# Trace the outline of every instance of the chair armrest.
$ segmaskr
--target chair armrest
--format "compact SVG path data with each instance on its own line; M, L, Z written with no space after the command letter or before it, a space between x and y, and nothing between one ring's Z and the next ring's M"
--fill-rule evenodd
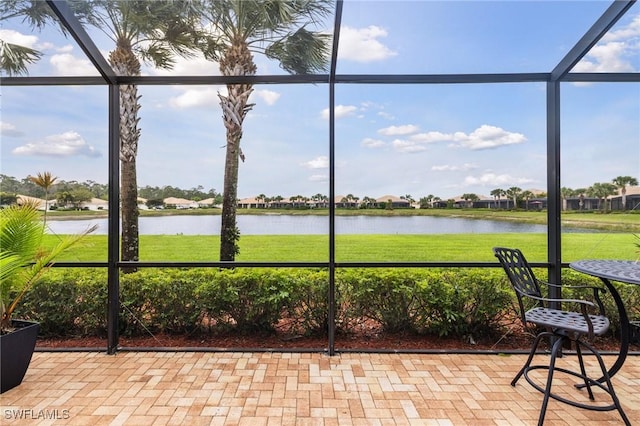
M598 306L599 311L599 315L605 316L605 309L600 297L600 292L605 293L607 292L606 288L597 286L587 285L562 285L554 284L540 280L536 280L541 284L545 285L549 287L571 289L592 289L594 298Z
M580 309L581 313L584 318L587 325L587 335L589 341L593 341L595 337L594 329L592 321L587 310L590 307L594 307L597 305L587 300L577 299L560 299L540 297L524 293L516 289L516 291L525 297L535 300L546 302L574 303L580 305ZM601 302L597 304L601 306Z
M587 300L579 299L561 299L540 297L532 295L518 291L522 296L535 300L547 302L574 303L582 305L586 307L596 307L596 304Z

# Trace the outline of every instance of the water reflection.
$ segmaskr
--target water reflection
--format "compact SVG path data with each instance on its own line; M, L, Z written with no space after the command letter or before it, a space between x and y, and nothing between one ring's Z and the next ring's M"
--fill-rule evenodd
M337 216L335 220L336 234L344 235L351 234L446 234L479 233L485 234L498 233L546 233L548 228L544 225L474 219L422 216L383 217L375 216ZM300 216L284 215L238 215L237 222L242 235L325 235L329 233L329 218L325 216L304 215ZM147 235L216 235L220 233L221 215L208 216L177 216L145 217L139 218L140 234ZM94 224L98 224L99 228L94 234L107 235L107 218L99 219L48 221L50 232L58 234L68 234L77 233ZM563 232L598 232L593 230L576 228L563 228Z

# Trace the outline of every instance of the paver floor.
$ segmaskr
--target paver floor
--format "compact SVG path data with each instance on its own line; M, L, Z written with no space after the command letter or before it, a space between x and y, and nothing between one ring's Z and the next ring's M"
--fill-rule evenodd
M0 395L0 425L58 425L422 425L536 425L542 396L523 379L513 388L509 383L525 360L524 355L380 354L343 353L334 356L318 353L222 353L200 352L121 352L114 356L93 352L36 352L23 384ZM631 423L640 425L640 356L630 356L623 368L614 378L614 386ZM549 404L545 425L617 425L623 423L616 411L600 412L577 409L552 400ZM584 401L584 391L573 389L574 378L558 374L554 390ZM597 390L596 402L608 403L607 395ZM559 361L563 364L576 362L575 356L565 356ZM588 357L588 371L594 371L595 359ZM611 364L615 358L607 356L604 361Z

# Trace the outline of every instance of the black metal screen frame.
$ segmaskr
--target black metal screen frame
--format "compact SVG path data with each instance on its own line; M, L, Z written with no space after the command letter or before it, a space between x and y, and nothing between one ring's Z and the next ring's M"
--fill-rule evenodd
M640 73L568 73L630 8L637 0L615 0L554 69L547 73L436 74L369 75L336 74L337 53L340 40L343 0L336 0L330 74L316 75L270 75L235 77L211 76L117 76L64 0L46 0L61 22L99 72L101 77L4 77L1 83L6 86L100 85L108 87L109 133L109 179L108 262L95 262L57 263L57 267L104 267L108 269L107 334L107 354L115 354L118 350L119 278L120 268L133 265L139 268L166 267L252 268L257 267L301 267L327 268L329 272L329 293L327 297L329 309L328 354L335 354L335 272L337 268L384 267L422 268L437 267L456 267L491 268L500 267L497 262L336 262L335 254L335 86L345 84L464 84L546 82L547 158L547 190L548 198L547 221L548 249L546 263L532 263L534 267L548 268L550 283L560 283L561 268L568 266L562 262L561 250L560 139L560 83L565 82L640 82ZM150 85L182 85L231 84L236 83L265 84L327 84L329 103L329 262L121 262L119 254L119 120L119 86L123 84ZM559 293L549 297L560 298Z

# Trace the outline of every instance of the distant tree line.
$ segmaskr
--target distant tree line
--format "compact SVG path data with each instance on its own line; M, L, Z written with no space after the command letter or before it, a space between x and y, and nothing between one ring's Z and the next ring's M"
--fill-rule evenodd
M70 207L76 206L93 198L108 200L108 185L89 180L83 182L58 180L56 179L48 185L43 185L41 177L28 176L20 180L0 173L0 206L15 203L18 194L45 199L55 199L58 205ZM594 198L598 200L598 209L605 210L610 207L607 202L608 197L621 194L623 210L626 204L626 191L629 186L638 186L638 180L630 176L618 176L610 182L598 182L588 187L572 189L567 187L561 187L560 192L563 203L563 210L566 209L566 200L570 198ZM206 191L202 185L189 189L183 189L169 185L161 187L148 185L137 190L140 197L149 200L149 207L161 206L166 198L173 197L196 201L212 198L216 201L212 204L222 204L222 194L213 189ZM537 193L514 186L507 189L498 188L491 190L490 195L493 199L496 209L503 205L500 200L505 200L507 208L529 208L529 201L546 198L547 194L543 192ZM377 203L375 198L367 196L361 198L349 193L337 201L344 207L364 209L371 208L381 208L382 203ZM317 206L328 206L329 197L319 193L310 197L295 195L288 197L294 207L305 207L311 201ZM430 194L418 199L417 203L421 209L439 207L453 207L457 200L452 199L444 199ZM474 193L464 193L459 198L465 202L465 207L474 207L474 203L481 201L480 196ZM279 204L286 198L280 195L268 197L264 193L255 197L258 202ZM412 196L408 194L399 197L413 206L417 201Z
M55 199L58 205L73 207L96 198L108 201L108 185L89 180L83 182L54 179L53 183L45 188L37 183L38 179L30 175L20 180L0 173L0 205L7 205L15 203L18 195L27 196L50 200ZM202 186L189 189L182 189L170 186L158 187L145 186L139 189L139 196L148 199L162 199L170 197L182 198L197 201L213 197L217 201L221 201L221 194L217 193L213 188L206 192Z

